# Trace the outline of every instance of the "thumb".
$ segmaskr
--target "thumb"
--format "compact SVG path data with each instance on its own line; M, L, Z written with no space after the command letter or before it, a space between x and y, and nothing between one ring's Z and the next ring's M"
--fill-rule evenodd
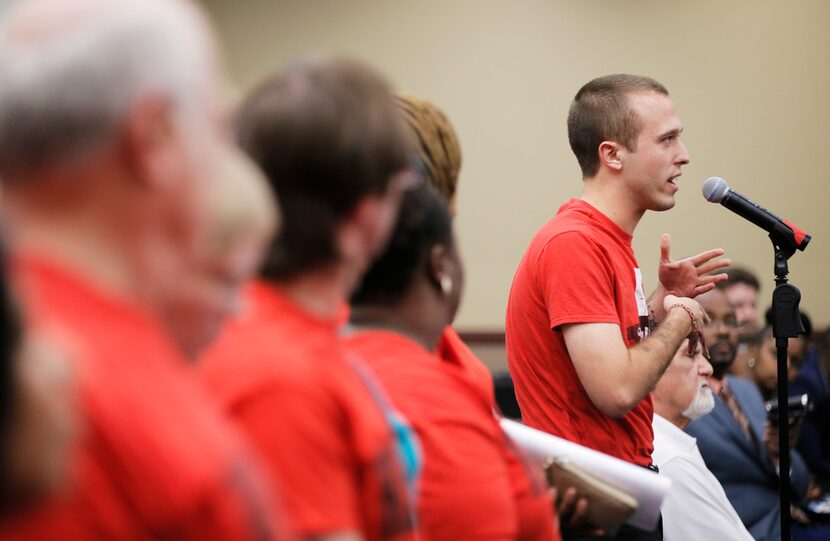
M663 263L671 263L670 252L670 244L671 238L668 233L661 234L660 243L660 249L661 253L660 262Z

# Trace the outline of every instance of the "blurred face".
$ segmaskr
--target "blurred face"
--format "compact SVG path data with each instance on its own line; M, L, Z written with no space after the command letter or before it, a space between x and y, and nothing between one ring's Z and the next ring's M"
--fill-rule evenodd
M681 417L690 420L706 414L714 407L714 398L708 383L707 379L712 373L712 367L705 357L700 343L696 336L691 335L681 345L664 374L659 381L654 391L655 405L661 415L669 419L677 419Z
M180 245L179 255L190 265L199 256L198 251L209 231L211 204L208 195L219 180L216 171L222 168L223 161L232 150L230 126L230 105L221 68L217 63L215 51L212 46L202 54L203 66L192 66L193 80L185 97L173 98L170 112L172 125L164 162L166 167L160 174L166 176L160 184L168 191L159 197L166 203L163 212L172 222L170 237ZM212 45L214 40L207 40Z
M182 312L184 304L191 303L195 306L200 303L198 299L226 297L224 290L220 296L218 284L226 280L218 278L228 272L222 269L227 264L205 258L204 248L211 240L216 205L210 199L221 179L220 174L228 155L234 152L230 136L227 102L224 95L218 67L211 65L197 73L205 73L198 80L201 84L194 82L186 99L174 101L169 119L172 123L166 145L161 152L163 166L154 171L156 177L154 185L159 187L155 195L153 215L168 244L166 271L158 280L156 295L165 314ZM195 328L189 315L182 323L171 322L177 338L185 328ZM206 63L212 62L210 53L206 51L204 57ZM184 342L189 351L193 339Z
M464 271L458 248L456 239L453 237L453 245L448 249L447 274L452 281L453 287L448 297L449 313L448 323L451 323L457 313L462 297L464 285Z
M768 330L760 344L752 346L749 350L751 357L754 361L752 368L752 377L756 384L763 393L770 393L776 390L778 381L777 368L777 351L772 331ZM788 341L787 373L797 374L797 369L794 368L793 359L793 354L797 355L799 359L803 359L803 350L800 343L803 339L792 339Z
M788 379L791 383L795 379L804 363L807 346L807 339L802 336L789 339L788 346L788 351L790 364L788 372Z
M704 325L702 329L712 364L718 378L734 361L737 353L738 339L738 325L735 311L722 291L716 289L695 298L710 317L710 322Z
M752 367L752 376L757 386L764 392L769 392L777 388L777 351L775 345L775 340L771 333L766 333L761 343L750 348L750 354L754 360L754 364Z
M758 295L758 291L749 285L741 283L737 283L725 289L725 293L730 303L734 306L737 320L740 325L740 329L739 333L742 338L754 334L760 330L759 323L760 316L757 305Z
M269 236L264 234L252 234L246 239L239 239L227 253L214 256L198 267L185 283L181 284L176 297L170 305L167 319L178 341L190 358L196 358L219 333L224 322L238 313L241 307L241 294L242 286L253 277L259 267Z
M638 136L636 150L632 151L623 149L623 171L632 194L644 210L652 210L661 211L671 209L675 204L675 194L678 189L675 179L681 175L681 167L689 162L689 156L684 145L680 140L682 125L677 115L672 100L667 96L654 92L635 93L629 96L630 103L640 119L642 126Z

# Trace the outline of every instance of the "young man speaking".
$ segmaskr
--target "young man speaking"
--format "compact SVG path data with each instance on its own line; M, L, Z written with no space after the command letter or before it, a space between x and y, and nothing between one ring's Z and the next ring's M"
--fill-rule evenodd
M569 141L583 171L584 187L581 198L568 201L535 235L516 272L509 297L506 326L507 354L525 424L642 466L651 467L653 406L649 395L682 341L708 317L693 297L714 287L725 275L704 276L729 262L715 259L723 250L711 250L675 263L669 258L669 236L661 238L660 285L648 300L644 294L640 270L632 248L633 232L646 211L663 211L673 208L682 166L690 161L680 137L683 128L665 86L649 78L630 75L611 75L591 80L577 93L568 116ZM621 539L661 539L660 532L633 531L625 526L616 536Z

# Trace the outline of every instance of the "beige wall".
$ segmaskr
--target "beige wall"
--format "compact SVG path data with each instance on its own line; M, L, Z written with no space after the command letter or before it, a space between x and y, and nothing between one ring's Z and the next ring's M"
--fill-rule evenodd
M354 54L384 71L397 87L431 99L446 110L459 131L465 154L461 183L458 230L467 269L467 292L456 324L463 329L500 329L512 274L532 234L568 198L581 192L580 173L567 145L565 122L567 107L577 88L594 76L618 71L648 74L668 85L686 129L683 138L693 158L681 177L677 208L669 212L647 215L636 232L635 247L648 286L655 284L659 233L672 232L675 255L680 256L720 245L732 258L757 270L764 281L763 306L768 305L772 271L772 248L764 233L721 207L703 201L700 184L711 175L726 177L731 186L792 220L815 237L808 251L791 259L791 279L803 291L805 308L821 326L830 322L830 291L824 278L830 259L828 144L830 80L830 3L825 0L763 1L700 0L695 2L632 0L512 1L327 1L205 0L223 34L235 80L243 88L290 58L313 51Z

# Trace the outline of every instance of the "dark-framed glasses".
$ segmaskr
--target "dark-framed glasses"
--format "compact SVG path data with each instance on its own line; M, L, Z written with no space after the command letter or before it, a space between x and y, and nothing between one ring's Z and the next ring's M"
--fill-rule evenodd
M739 327L738 321L735 315L730 313L722 318L718 319L712 317L705 323L703 325L704 328L715 328L722 324L722 325L728 329L735 329Z

